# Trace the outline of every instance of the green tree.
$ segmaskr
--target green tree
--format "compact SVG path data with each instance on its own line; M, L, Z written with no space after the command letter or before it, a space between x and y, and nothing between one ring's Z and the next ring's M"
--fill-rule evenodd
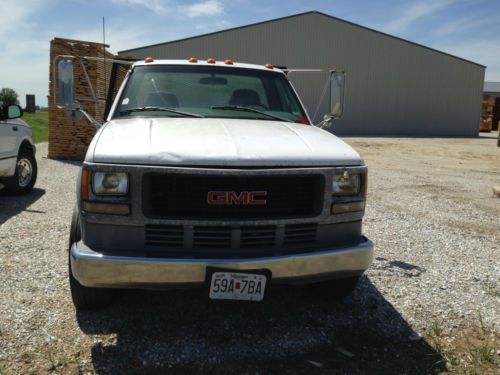
M0 102L3 102L3 105L6 106L13 104L19 104L18 96L17 92L13 89L9 88L2 88L0 91Z

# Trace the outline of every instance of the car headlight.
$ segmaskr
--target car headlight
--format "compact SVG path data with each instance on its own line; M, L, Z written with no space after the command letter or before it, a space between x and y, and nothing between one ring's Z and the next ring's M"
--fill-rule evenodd
M95 172L93 175L93 192L97 195L126 195L128 192L128 188L129 182L127 173L109 172Z
M360 191L360 174L351 174L346 171L342 174L337 174L333 176L332 185L332 195L357 195Z

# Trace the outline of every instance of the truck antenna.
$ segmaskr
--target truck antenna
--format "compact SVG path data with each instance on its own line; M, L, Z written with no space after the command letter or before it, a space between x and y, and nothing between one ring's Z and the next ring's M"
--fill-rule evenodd
M104 97L107 97L107 76L106 72L107 68L106 61L106 47L105 28L105 18L103 15L102 20L102 25L103 39L103 43L104 71Z

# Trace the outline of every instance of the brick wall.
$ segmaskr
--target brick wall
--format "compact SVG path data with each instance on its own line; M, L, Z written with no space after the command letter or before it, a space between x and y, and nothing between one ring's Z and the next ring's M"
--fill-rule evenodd
M103 57L104 53L103 44L58 38L54 38L50 43L49 95L48 99L49 109L49 138L48 157L58 159L83 160L88 146L96 130L84 119L74 123L65 116L63 109L57 108L54 102L54 92L52 72L54 58L59 55ZM109 81L111 69L111 63L105 63L101 61L86 61L85 64L89 78L96 93L97 97L104 100ZM85 97L91 97L91 90L85 79L84 72L77 60L73 60L73 66L75 81L75 94L76 98ZM91 116L102 122L105 106L104 101L98 105L84 100L78 100ZM106 51L106 58L114 58L112 54ZM56 90L58 90L56 72Z

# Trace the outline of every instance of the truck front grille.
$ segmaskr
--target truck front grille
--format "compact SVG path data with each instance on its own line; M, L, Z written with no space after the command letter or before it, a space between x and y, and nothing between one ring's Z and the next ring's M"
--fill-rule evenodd
M300 218L314 217L320 214L323 206L324 186L324 176L307 174L299 175L250 175L240 176L165 174L150 173L143 176L143 212L146 217L168 219L194 219L198 220L211 219L238 220ZM208 192L229 192L238 197L245 192L257 192L265 192L265 204L253 205L234 201L230 204L209 204Z
M275 248L292 247L295 245L301 245L314 244L317 239L317 224L311 223L299 224L286 225L279 228L273 225L259 226L243 226L239 227L223 226L194 226L194 227L178 225L146 225L145 230L145 244L149 246L157 246L167 248L189 248L191 243L193 248L218 249L226 249L231 248L236 249L265 248Z

